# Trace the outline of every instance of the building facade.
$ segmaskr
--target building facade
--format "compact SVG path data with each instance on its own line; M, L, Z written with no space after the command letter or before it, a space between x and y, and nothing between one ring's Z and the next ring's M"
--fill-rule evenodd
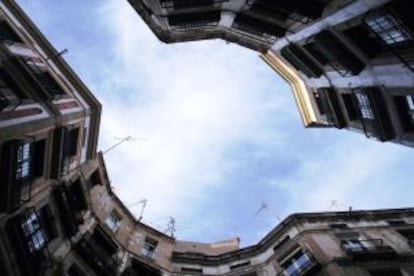
M220 38L260 52L263 59L290 84L303 122L306 127L331 127L355 131L375 140L393 142L412 147L414 143L414 95L412 91L414 86L414 23L410 12L414 7L414 2L405 0L311 0L307 1L295 0L202 0L198 1L186 0L128 0L132 6L161 41L168 43L205 39Z
M13 0L2 0L0 4L0 217L0 275L32 276L55 275L79 276L124 275L156 276L179 275L242 275L246 276L303 275L414 275L414 209L399 209L321 213L295 214L285 219L255 245L240 249L237 238L211 244L178 240L143 223L131 213L112 190L102 154L97 152L101 105L61 57L64 52L55 50ZM297 74L286 66L287 76L291 77ZM216 1L214 5L223 4ZM283 59L278 58L275 64Z

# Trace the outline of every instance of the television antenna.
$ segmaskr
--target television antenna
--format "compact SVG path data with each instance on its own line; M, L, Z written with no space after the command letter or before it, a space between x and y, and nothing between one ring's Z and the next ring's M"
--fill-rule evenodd
M143 138L138 138L130 136L127 136L123 138L119 137L115 137L115 139L120 140L120 141L116 143L107 149L102 153L103 155L107 153L115 148L125 142L133 142L139 140L143 141L147 141L147 139Z
M170 235L173 239L175 237L174 234L176 230L175 226L176 220L175 222L175 218L171 217L169 217L169 220L167 224L167 229L163 232L166 233L170 233Z
M259 214L260 213L263 211L268 209L269 207L269 205L267 203L263 202L261 202L261 204L258 210L255 212L254 217L257 217Z
M140 213L138 220L139 223L141 221L143 217L143 213L147 203L147 199L142 199L138 201L129 205L128 207L130 208L139 204L143 204L142 205Z

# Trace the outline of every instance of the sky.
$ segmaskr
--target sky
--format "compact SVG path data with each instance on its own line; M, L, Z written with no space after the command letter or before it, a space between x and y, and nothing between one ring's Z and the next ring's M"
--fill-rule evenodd
M242 246L254 244L291 213L302 212L347 210L349 206L356 209L412 207L412 177L414 150L395 144L378 142L347 130L327 129L304 129L289 86L258 57L258 53L220 40L172 44L160 43L125 0L17 0L23 9L58 50L69 49L64 57L103 105L99 144L99 150L104 151L127 136L136 137L135 141L125 142L104 155L111 183L115 192L138 217L142 204L133 204L146 198L147 204L143 214L143 222L164 232L172 216L175 221L177 239L204 242L215 242L240 236Z

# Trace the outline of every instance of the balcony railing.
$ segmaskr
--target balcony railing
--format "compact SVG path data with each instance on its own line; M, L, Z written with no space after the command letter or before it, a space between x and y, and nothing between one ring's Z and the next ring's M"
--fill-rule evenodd
M279 26L267 21L262 20L245 14L238 14L235 19L233 25L237 28L243 31L252 33L258 36L268 35L276 37L280 37L285 36L286 30L283 26Z
M361 122L363 130L368 139L370 138L382 141L387 141L395 137L395 134L385 101L381 92L377 87L368 87L366 88L357 88L352 90L353 98L359 120Z
M365 63L348 48L335 34L328 30L324 30L317 34L314 38L313 46L316 51L327 61L331 68L338 72L341 76L346 77L359 74L365 67Z
M89 236L90 235L86 235L74 246L77 251L86 262L92 268L100 275L109 276L116 275L117 271L118 264L106 250L102 247L100 243L94 240L94 238Z
M309 3L304 4L303 0L257 0L259 1L248 0L248 4L251 5L253 4L253 7L262 7L263 10L270 10L274 11L278 13L284 13L288 15L294 13L298 14L304 17L306 23L312 19L317 18L321 16L326 4L319 0L314 0Z
M215 3L219 3L228 2L228 0L161 0L160 3L162 8L173 9L177 10L177 9L198 8L210 7L214 5Z
M206 27L217 26L220 20L221 16L221 10L214 10L212 11L185 13L170 15L168 18L169 25L173 28L178 28L182 29Z
M406 11L411 9L409 7L405 7L406 3L405 1L394 1L392 4L383 9L374 11L365 17L364 22L367 28L371 30L376 36L378 41L381 41L383 45L411 71L414 72L414 54L412 50L414 45L414 35L412 15Z
M342 243L341 247L345 252L355 260L364 261L386 259L391 259L397 255L395 251L392 247L385 245L384 244L382 239L369 239L365 240L358 240L358 244L350 245L346 243Z
M335 90L331 88L321 88L317 90L317 91L320 97L322 105L326 115L327 121L331 124L340 129L346 126L346 124L342 110L339 103L338 95L337 95Z
M290 44L282 49L281 52L282 56L296 69L300 71L310 78L316 78L321 76L323 72L322 68L315 62L298 46L294 44Z

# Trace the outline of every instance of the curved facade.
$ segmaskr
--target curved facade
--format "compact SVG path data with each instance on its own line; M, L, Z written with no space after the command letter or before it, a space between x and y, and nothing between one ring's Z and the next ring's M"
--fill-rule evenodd
M390 141L412 147L414 143L414 95L412 91L414 84L414 24L408 11L413 9L414 5L411 1L399 0L336 0L332 1L318 0L303 1L297 0L210 0L202 1L180 0L129 0L130 3L161 41L168 43L215 38L220 38L260 52L264 60L291 85L305 127L332 127L352 130L379 141Z
M209 244L178 240L143 223L131 213L111 189L102 153L98 153L96 148L99 129L101 105L61 57L62 53L53 47L12 0L2 0L0 7L0 275L32 276L55 275L81 276L124 275L154 276L161 275L242 275L246 276L303 275L405 275L414 275L414 208L360 211L293 214L281 222L255 245L239 249L239 238ZM304 122L318 121L320 114L304 108L314 104L314 98L304 92L308 89L301 73L295 70L272 49L262 57L291 84L297 100L301 105ZM162 1L165 8L194 3L205 5L211 3L215 8L238 1L201 1ZM304 13L314 21L326 12L318 9L325 2L315 1L322 4L305 11L297 9L298 14ZM291 0L279 2L287 6L300 2ZM257 1L253 3L269 3L266 1Z

